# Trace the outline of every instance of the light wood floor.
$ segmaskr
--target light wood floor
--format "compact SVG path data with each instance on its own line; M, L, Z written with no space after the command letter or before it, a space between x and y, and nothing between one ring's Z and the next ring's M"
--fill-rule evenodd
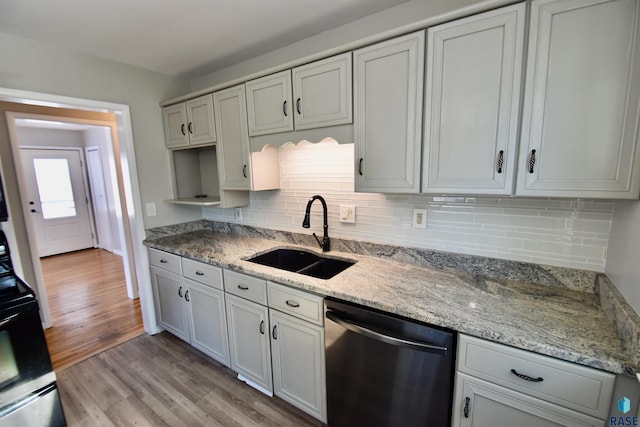
M43 258L41 263L53 324L45 333L54 368L58 370L141 334L143 330L139 299L133 300L127 298L123 263L121 257L101 249L88 249L80 251Z
M57 377L64 410L69 426L289 426L293 427L318 426L324 425L276 397L270 398L237 380L235 373L172 335L164 332L154 336L142 335L58 372Z

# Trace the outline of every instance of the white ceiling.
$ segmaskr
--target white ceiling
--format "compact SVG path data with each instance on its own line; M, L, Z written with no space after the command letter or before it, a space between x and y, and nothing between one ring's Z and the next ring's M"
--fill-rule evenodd
M0 0L0 32L6 33L129 64L174 76L197 77L355 20L383 9L402 3L408 0L62 0Z

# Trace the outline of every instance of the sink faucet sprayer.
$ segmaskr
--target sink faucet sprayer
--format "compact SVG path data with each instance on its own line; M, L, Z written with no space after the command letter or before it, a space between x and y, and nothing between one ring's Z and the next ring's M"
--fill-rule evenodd
M308 202L306 208L305 216L302 225L303 228L310 228L310 212L311 206L315 200L320 200L323 208L323 222L324 220L323 229L324 230L322 242L319 240L315 232L312 234L324 252L330 251L330 240L328 236L328 226L327 209L327 205L323 197L319 195L314 195Z

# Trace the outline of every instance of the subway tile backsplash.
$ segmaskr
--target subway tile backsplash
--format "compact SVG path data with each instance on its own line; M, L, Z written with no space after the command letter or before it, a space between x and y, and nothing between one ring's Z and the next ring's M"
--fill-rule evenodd
M608 239L613 213L613 202L596 200L494 197L474 197L354 193L354 144L338 144L328 139L317 143L301 142L297 144L288 143L280 148L281 190L251 192L250 205L242 208L243 224L295 232L322 233L322 216L319 202L312 206L311 229L305 231L301 226L307 200L316 193L326 198L329 210L329 235L343 238L438 250L604 272ZM211 220L236 222L234 209L203 208L203 218ZM339 223L339 204L356 205L356 224ZM426 229L411 228L413 208L427 209Z

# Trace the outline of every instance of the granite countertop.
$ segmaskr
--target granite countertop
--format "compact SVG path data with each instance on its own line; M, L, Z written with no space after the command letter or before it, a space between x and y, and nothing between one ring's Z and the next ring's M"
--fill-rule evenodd
M378 257L338 251L327 252L325 256L354 260L358 262L329 280L323 280L249 262L245 259L275 248L302 248L320 253L319 249L268 239L242 236L203 229L185 233L148 239L143 243L147 246L308 291L325 296L331 296L493 341L614 373L634 374L640 370L620 339L613 325L601 307L597 294L507 279L493 279L480 275L426 267Z

